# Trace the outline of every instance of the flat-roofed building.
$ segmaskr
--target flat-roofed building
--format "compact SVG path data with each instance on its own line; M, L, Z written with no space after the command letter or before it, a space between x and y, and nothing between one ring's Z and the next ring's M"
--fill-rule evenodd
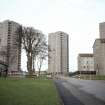
M0 23L0 60L7 63L5 64L8 64L8 73L16 73L20 71L21 57L21 45L17 39L18 39L17 30L20 26L19 24L13 21L7 20Z
M64 74L64 75L68 74L69 68L69 35L63 32L59 31L58 32L52 33L49 34L48 42L49 48L49 53L48 68L48 72L54 74Z
M80 71L81 73L81 71L85 72L89 72L94 71L94 59L93 54L86 53L88 54L84 53L82 53L78 55L78 71Z
M103 22L99 24L99 32L101 40L103 38L105 38L105 22Z
M105 75L105 39L96 39L93 46L94 60L94 68L96 71L97 75Z

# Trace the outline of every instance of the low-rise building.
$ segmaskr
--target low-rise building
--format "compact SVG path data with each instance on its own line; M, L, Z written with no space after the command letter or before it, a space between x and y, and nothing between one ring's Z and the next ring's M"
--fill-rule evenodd
M84 54L79 54L78 57L78 71L81 72L85 73L88 72L89 73L90 71L90 74L93 70L94 72L94 59L93 54L86 54L82 53Z

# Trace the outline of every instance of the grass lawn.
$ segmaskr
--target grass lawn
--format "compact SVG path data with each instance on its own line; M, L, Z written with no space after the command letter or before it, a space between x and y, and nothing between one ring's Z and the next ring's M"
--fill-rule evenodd
M9 79L9 78L5 80L6 79L1 78L0 81L0 105L60 105L59 103L59 99L58 94L56 90L56 88L52 81L53 80L35 79L37 80L29 79Z
M105 80L105 76L96 76L92 79L97 80Z

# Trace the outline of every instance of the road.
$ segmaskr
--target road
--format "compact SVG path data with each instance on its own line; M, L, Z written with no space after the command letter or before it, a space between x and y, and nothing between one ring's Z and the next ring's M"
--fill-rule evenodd
M62 100L64 105L105 105L105 101L102 99L96 97L96 94L95 95L90 93L92 92L90 91L89 90L89 87L91 84L90 85L88 84L87 84L86 80L84 81L73 79L61 79L59 80L55 80L55 84L57 88L59 94ZM103 84L103 82L100 81L100 82L98 81L99 82L98 85L101 82ZM98 94L100 95L100 93L96 93ZM92 85L96 85L94 87L97 85L95 84ZM92 81L93 83L95 82L93 81ZM85 87L82 86L86 85L85 86ZM101 87L100 91L102 89ZM105 87L103 87L104 88L105 90ZM95 91L97 90L96 88ZM89 82L91 83L91 81ZM104 96L103 98L105 98ZM91 90L93 89L90 89Z

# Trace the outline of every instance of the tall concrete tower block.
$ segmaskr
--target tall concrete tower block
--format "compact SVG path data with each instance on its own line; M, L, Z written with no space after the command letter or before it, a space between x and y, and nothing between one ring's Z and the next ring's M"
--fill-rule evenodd
M7 20L0 23L0 60L8 64L8 73L13 73L11 72L16 73L20 71L21 53L21 46L17 40L18 36L16 32L17 31L17 27L18 28L21 26L17 23L12 21Z
M105 75L105 38L103 39L96 39L93 46L94 60L94 69L96 70L96 74L99 75Z
M48 38L49 52L48 67L48 72L55 75L57 74L61 74L65 75L68 74L69 70L69 35L63 32L59 31L58 32L52 33L50 33Z
M99 30L101 40L103 38L105 38L105 22L99 24Z

